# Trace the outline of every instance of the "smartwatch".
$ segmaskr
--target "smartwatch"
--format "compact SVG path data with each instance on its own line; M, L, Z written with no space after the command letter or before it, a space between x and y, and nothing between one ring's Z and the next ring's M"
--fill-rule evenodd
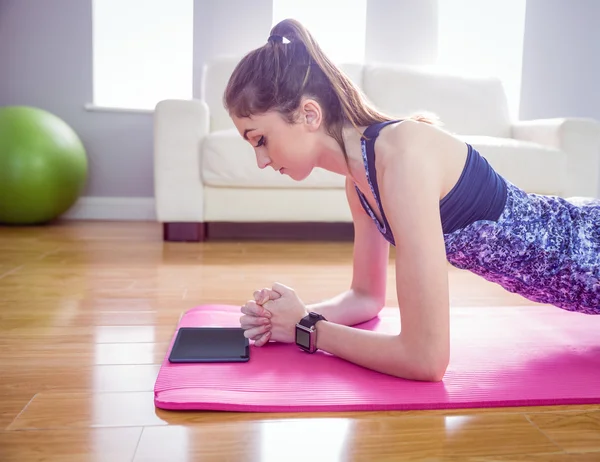
M312 354L317 350L316 345L316 328L315 326L317 322L322 320L327 321L322 315L311 311L308 315L303 318L296 324L295 339L296 345L301 349Z

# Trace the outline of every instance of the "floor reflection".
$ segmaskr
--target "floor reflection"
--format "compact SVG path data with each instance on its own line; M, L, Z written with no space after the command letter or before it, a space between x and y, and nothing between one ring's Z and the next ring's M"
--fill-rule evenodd
M446 434L446 436L451 436L455 435L461 431L468 424L471 419L471 416L445 416L444 419Z
M263 422L260 427L260 460L266 462L280 462L284 460L288 462L305 462L309 459L331 462L347 460L347 445L352 421L348 419L325 419L307 419L287 421L275 421Z
M150 461L188 462L192 460L198 460L199 453L195 453L192 447L198 445L198 440L202 440L201 436L196 433L193 427L177 426L162 427L164 428L150 427L144 428L138 447L135 460L151 462Z
M96 326L94 329L94 343L151 343L156 342L156 337L155 326Z

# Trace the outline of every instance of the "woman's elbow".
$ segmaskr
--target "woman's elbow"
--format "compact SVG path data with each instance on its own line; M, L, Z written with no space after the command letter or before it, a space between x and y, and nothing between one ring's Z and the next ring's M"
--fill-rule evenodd
M397 336L397 342L393 361L395 370L394 375L408 379L429 382L438 382L442 381L445 375L449 364L450 354L450 350L449 345L445 345L441 343L429 342L424 344L421 342L415 344L406 341L406 337Z
M415 380L427 382L438 382L442 381L446 373L449 362L449 356L442 354L438 355L428 356L417 361L412 368L412 378Z
M438 382L442 381L445 375L447 369L447 365L441 365L441 364L434 367L430 367L424 368L418 373L419 377L417 380L429 382Z

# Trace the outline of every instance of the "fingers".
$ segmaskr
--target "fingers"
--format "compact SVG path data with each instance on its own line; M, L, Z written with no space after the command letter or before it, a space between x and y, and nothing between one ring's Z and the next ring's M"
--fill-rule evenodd
M260 289L262 290L258 290L253 293L254 298L257 304L263 305L268 299L268 293L264 290L266 289Z
M253 300L249 300L245 305L241 307L241 313L252 316L260 316L269 318L271 317L271 313Z
M248 315L244 315L240 317L240 324L243 329L247 329L264 325L270 325L270 320L265 317L260 317Z
M294 292L294 289L291 288L280 283L275 283L273 284L272 289L281 296L285 294L287 292Z
M254 296L255 300L258 304L263 305L270 300L275 300L280 298L280 294L268 288L265 288L254 292Z
M263 346L268 343L271 338L271 331L269 331L259 336L255 337L254 338L255 342L254 343L255 346L259 347Z
M272 336L270 319L271 317L271 312L262 306L266 303L280 298L281 294L271 289L265 288L253 293L254 299L247 302L241 309L243 316L240 317L240 323L244 331L244 337L254 340L254 345L258 347L266 345L270 340Z
M244 336L251 339L256 337L259 335L264 334L270 331L271 327L270 323L269 325L262 325L255 327L250 328L245 330L244 332Z

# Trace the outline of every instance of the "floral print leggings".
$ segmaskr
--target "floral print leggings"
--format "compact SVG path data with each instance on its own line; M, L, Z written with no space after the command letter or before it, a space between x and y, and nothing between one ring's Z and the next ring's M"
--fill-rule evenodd
M588 199L571 199L527 193L507 181L508 189L505 209L497 221L477 221L464 228L444 236L448 260L455 267L468 270L500 285L510 292L516 293L534 302L550 304L566 310L588 314L600 314L600 200Z

